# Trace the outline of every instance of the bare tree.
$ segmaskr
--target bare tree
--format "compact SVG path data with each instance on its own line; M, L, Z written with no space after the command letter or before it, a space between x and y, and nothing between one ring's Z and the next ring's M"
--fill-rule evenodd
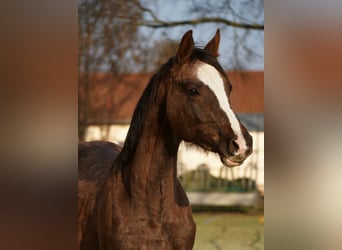
M83 139L89 115L89 85L92 81L91 76L91 72L103 72L103 71L115 73L127 71L133 66L129 57L134 57L133 51L138 51L133 47L137 45L138 33L137 20L141 19L142 13L141 9L137 8L135 1L125 0L102 1L100 0L79 0L79 53L78 57L79 79L79 137ZM122 16L129 16L130 18L122 18Z
M259 0L254 0L240 1L239 5L236 1L229 0L217 1L210 1L192 1L193 6L190 10L195 16L191 18L173 21L164 20L157 15L156 12L137 1L136 3L139 8L151 17L148 19L143 19L139 21L138 25L154 28L164 28L185 25L194 25L206 23L220 23L237 28L261 30L264 30L264 26L263 22L249 19L245 17L247 12L250 17L252 10L254 17L260 16L263 9L263 1ZM243 6L244 11L241 11L240 6Z
M174 18L171 14L166 18L160 15L160 10L167 1L155 1L151 0L143 4L137 3L138 7L144 12L144 18L139 21L138 25L156 30L170 30L177 27L188 26L199 26L211 24L216 24L225 34L229 34L233 44L229 54L230 60L222 63L225 68L236 69L243 69L247 67L253 59L263 58L263 54L259 52L262 46L263 48L264 12L263 0L219 0L215 1L205 0L189 0L185 6L181 1L176 0L172 1L172 5L180 4L187 9L182 11L185 13L184 18ZM164 39L166 40L169 38L166 31ZM255 44L259 44L259 48L255 48ZM172 7L168 6L172 12Z

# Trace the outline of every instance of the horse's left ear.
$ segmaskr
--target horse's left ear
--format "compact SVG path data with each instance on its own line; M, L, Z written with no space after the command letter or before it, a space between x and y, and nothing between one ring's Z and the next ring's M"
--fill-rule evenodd
M220 34L220 30L218 28L215 35L215 36L210 40L204 48L205 50L215 57L218 57L219 55L218 51L219 51Z
M181 65L187 62L189 59L193 51L194 47L194 43L192 35L192 30L188 30L184 35L181 41L176 55L177 63Z

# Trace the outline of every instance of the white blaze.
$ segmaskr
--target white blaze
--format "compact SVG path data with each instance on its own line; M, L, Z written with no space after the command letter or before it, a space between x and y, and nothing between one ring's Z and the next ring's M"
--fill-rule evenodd
M232 130L233 130L237 137L236 141L239 146L239 152L247 150L246 142L242 133L239 122L229 104L227 95L225 91L223 78L221 76L220 72L217 71L216 68L208 64L201 63L197 70L197 77L213 91L217 98L220 106L227 116L230 122Z

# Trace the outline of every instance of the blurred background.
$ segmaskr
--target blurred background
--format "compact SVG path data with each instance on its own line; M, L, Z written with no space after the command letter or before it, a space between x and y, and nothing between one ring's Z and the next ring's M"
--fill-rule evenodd
M77 149L79 117L79 74L85 70L80 70L81 42L80 35L81 1L28 1L12 0L0 2L1 37L0 42L0 113L1 117L0 128L0 239L1 249L75 249L77 236ZM302 0L298 1L265 1L265 70L264 106L265 136L265 181L267 185L267 197L265 201L265 249L321 249L342 250L341 234L342 226L341 166L342 128L342 84L341 64L342 58L341 1ZM260 63L241 63L255 61L256 57L243 60L236 67L233 50L234 32L257 33L263 38L263 33L253 29L248 30L227 25L221 19L217 23L177 26L168 29L140 26L151 34L150 47L156 39L153 34L169 35L172 40L178 41L186 30L193 28L195 41L200 45L205 44L214 34L217 27L223 31L219 61L227 71L241 69L248 71L263 71L263 67L251 68ZM231 226L225 237L236 241L242 249L251 249L251 246L241 246L241 241L253 245L253 241L237 240L242 236L255 234L255 242L260 243L255 230L249 231L238 227L251 223L260 230L259 216L229 218L225 221L216 211L209 220L206 213L195 213L199 233L202 227L211 228L213 233L207 235L221 235L225 228L211 225L220 221ZM176 6L177 0L160 5L157 1L144 7L154 10L157 17L165 11L169 14L164 21L176 20L177 14L181 15L180 21L189 20L193 12L184 7L166 9L167 4ZM225 9L216 1L209 1L215 7L213 11L205 10L210 18ZM196 242L196 247L205 245L207 233L197 236L205 242ZM153 18L146 11L143 16L152 22ZM239 13L243 18L250 19L248 6L246 16ZM250 1L237 1L242 6ZM183 1L189 5L198 1ZM226 249L237 249L227 244ZM228 19L230 13L221 15ZM257 42L258 38L245 41ZM254 23L253 19L242 23ZM222 51L226 43L228 51ZM236 55L245 55L241 50ZM244 48L248 45L239 42ZM256 6L251 12L258 11Z
M180 147L178 156L178 176L191 202L198 227L195 249L263 249L264 148L264 10L263 1L257 0L246 1L228 0L213 1L121 0L104 1L88 0L80 0L78 7L79 26L78 83L79 96L78 100L79 138L83 140L107 140L123 145L130 123L135 106L153 73L175 53L181 38L187 30L192 29L196 45L202 47L212 38L218 27L221 31L220 55L219 60L233 85L231 100L232 108L251 133L254 140L254 154L241 166L233 169L223 166L218 156L212 153L204 153L183 143Z

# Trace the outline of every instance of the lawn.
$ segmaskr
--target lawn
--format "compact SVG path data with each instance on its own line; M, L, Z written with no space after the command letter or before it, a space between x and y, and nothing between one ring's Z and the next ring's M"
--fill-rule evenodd
M221 212L194 212L193 214L197 226L197 230L194 250L209 250L213 249L228 250L239 250L264 249L264 228L262 215L258 214L243 213Z

